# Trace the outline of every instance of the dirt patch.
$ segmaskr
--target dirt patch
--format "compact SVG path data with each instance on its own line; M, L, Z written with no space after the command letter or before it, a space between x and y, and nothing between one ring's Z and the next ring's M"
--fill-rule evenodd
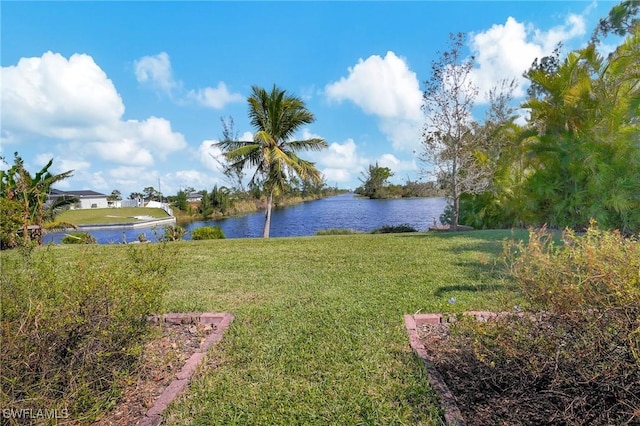
M131 376L116 406L92 425L96 426L133 426L139 423L166 387L170 385L190 357L199 350L202 344L210 334L216 331L216 325L199 323L187 324L175 324L163 322L153 326L152 340L145 345L140 365Z
M594 380L589 376L571 376L573 369L563 370L563 364L552 357L540 356L532 351L528 357L501 358L492 356L494 352L478 346L473 334L459 329L438 315L425 315L426 321L414 325L412 347L425 360L428 370L433 369L442 380L444 389L450 393L449 400L453 397L453 408L461 413L460 421L447 421L447 425L462 424L469 426L500 425L569 425L602 424L637 425L640 418L637 402L638 377L634 370L635 366L610 373L618 378L612 382L620 385L612 391L600 387L601 382L614 376L599 376L600 380ZM473 314L481 321L531 321L544 327L540 329L546 335L551 335L556 327L547 314L543 313L524 317L519 314L486 316L480 319L478 313ZM543 366L535 375L528 367L532 364ZM481 325L478 331L483 334L489 331ZM440 397L440 402L447 401L447 397ZM411 338L412 330L407 326ZM443 406L446 416L448 409Z

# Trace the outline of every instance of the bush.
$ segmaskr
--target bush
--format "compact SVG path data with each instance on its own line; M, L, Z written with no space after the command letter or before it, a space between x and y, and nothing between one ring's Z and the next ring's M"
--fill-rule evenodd
M97 241L91 234L87 233L77 232L79 233L73 233L65 235L61 240L61 244L96 244Z
M320 230L315 233L316 236L333 235L343 235L354 234L358 233L358 231L350 229L340 228L330 228L332 229Z
M186 233L186 230L182 227L178 225L174 226L166 226L164 229L164 234L162 238L159 239L162 241L178 241L182 240Z
M2 309L0 313L2 350L0 354L0 398L4 409L49 409L66 410L76 423L89 421L115 403L123 378L135 366L148 330L147 315L161 311L161 305L175 253L169 253L166 244L118 247L118 251L95 246L86 248L72 260L58 261L61 252L54 247L17 252L4 257L0 299Z
M409 224L402 224L400 225L385 225L371 232L373 234L397 233L404 233L417 232L419 231Z
M510 275L522 290L528 313L519 316L508 315L493 321L483 323L463 321L454 327L455 339L460 354L451 358L447 374L462 374L474 377L471 393L485 396L492 406L501 406L502 415L517 413L517 420L530 424L638 424L640 420L640 331L640 245L637 240L625 238L616 232L601 232L593 223L584 236L578 236L571 232L565 232L562 246L555 245L552 236L543 231L531 232L528 243L508 243L505 248L505 257ZM516 420L496 416L495 422L511 423ZM502 397L505 401L512 400L517 406L504 405L497 401ZM465 400L464 404L477 404L475 400Z
M202 240L219 239L223 239L226 237L220 227L201 227L195 229L191 231L191 238L194 240Z
M16 247L20 244L21 240L18 236L18 233L22 225L21 205L15 201L0 197L0 250L8 249Z

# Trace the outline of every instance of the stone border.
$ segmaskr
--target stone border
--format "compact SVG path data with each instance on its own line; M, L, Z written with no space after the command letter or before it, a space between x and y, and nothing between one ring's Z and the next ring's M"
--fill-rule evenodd
M444 411L444 418L446 426L465 426L465 422L458 407L454 396L449 389L441 375L429 359L427 354L426 349L418 337L417 328L426 323L431 324L440 324L442 318L440 314L417 314L415 315L404 315L404 321L409 337L410 346L415 353L422 359L427 371L427 376L430 383L437 396L440 406Z
M155 400L153 405L147 412L144 417L138 424L138 426L156 426L160 424L162 420L161 415L168 406L186 387L189 383L191 377L203 360L208 349L214 344L221 340L224 333L234 319L233 315L229 313L170 313L165 315L149 317L149 320L154 323L163 322L174 324L190 324L197 323L215 325L215 329L202 343L199 349L194 352L177 374L175 379L167 386L159 397Z
M422 360L427 370L427 374L429 381L437 395L441 407L444 411L445 422L447 426L465 426L466 424L454 397L443 378L429 359L425 348L418 336L417 329L425 324L431 324L435 325L443 323L448 323L455 320L456 314L451 314L446 316L436 313L404 315L404 321L409 337L410 345L412 349ZM498 313L487 311L465 311L462 315L474 316L476 320L482 322L492 318L499 317ZM522 316L523 312L516 315Z

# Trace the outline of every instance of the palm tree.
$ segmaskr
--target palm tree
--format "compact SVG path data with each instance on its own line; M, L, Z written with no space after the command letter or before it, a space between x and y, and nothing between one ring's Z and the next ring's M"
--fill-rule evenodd
M267 209L263 236L268 239L270 230L271 212L274 197L282 193L287 181L288 176L298 175L302 180L309 179L315 181L321 181L321 173L315 168L315 164L298 157L297 152L305 150L318 151L327 147L326 141L318 137L305 140L293 140L294 135L301 126L315 121L315 117L305 106L301 99L288 93L274 85L270 92L256 86L252 86L252 93L248 100L250 121L255 130L253 141L243 141L225 140L216 144L223 152L228 162L226 167L232 169L256 168L249 184L254 186L261 182L267 194Z

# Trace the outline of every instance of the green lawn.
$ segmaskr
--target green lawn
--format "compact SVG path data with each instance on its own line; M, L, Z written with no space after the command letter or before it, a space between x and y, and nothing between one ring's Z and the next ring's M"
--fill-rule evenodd
M124 208L81 209L77 210L67 210L56 216L56 221L68 222L77 225L124 223L131 223L142 222L134 216L149 216L155 218L164 218L169 216L164 210L157 208L133 207L126 207Z
M495 263L504 239L515 237L510 231L475 231L466 233L360 234L293 238L212 240L170 243L175 250L175 275L165 299L165 312L232 312L236 318L222 341L209 352L209 363L214 366L198 373L185 394L167 410L167 425L366 425L440 425L439 413L421 362L411 353L403 323L403 313L451 312L497 308L515 296L511 288L503 286L498 279ZM62 264L88 250L94 251L107 262L119 262L127 247L122 245L80 247L65 245L54 248ZM526 232L516 232L515 238L526 238Z
M439 424L438 413L421 365L410 352L402 316L407 313L497 308L511 294L497 282L492 262L501 250L501 240L512 236L510 232L473 232L461 234L430 234L358 235L258 240L239 239L183 243L177 279L167 297L167 311L227 311L236 314L236 319L220 345L209 354L220 363L192 382L188 393L170 408L168 425L199 424L276 425Z

